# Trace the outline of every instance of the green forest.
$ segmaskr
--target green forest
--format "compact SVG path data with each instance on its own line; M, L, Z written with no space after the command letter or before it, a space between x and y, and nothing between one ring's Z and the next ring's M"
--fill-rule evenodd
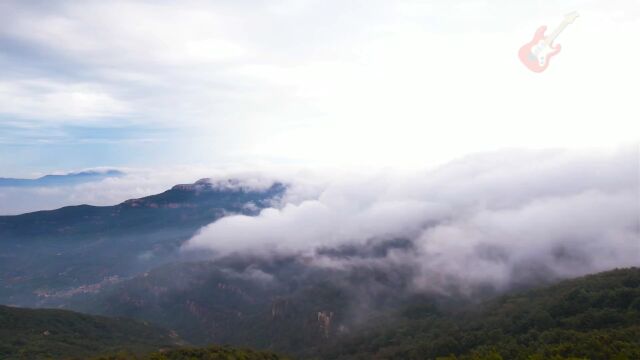
M640 360L640 268L614 270L558 283L554 285L504 296L477 304L470 303L453 307L426 301L414 303L399 310L385 314L342 336L327 341L326 345L313 353L297 352L310 359L417 359L452 360L566 360L570 359L611 360ZM24 309L2 306L0 310L0 359L182 360L209 359L284 359L289 358L275 353L221 346L191 348L171 331L133 320L86 315L68 311Z
M87 315L69 311L49 309L28 309L0 306L0 359L4 360L17 359L60 359L72 357L86 358L96 354L113 352L123 348L138 352L148 352L164 347L178 346L183 344L175 335L168 331L149 324L122 318L112 318Z
M442 310L430 304L411 306L398 314L379 319L375 325L368 324L365 330L330 349L322 357L328 359L391 359L490 360L506 359L523 360L562 359L625 360L640 359L640 268L616 270L566 281L552 286L504 297L460 310Z
M258 351L247 349L241 349L223 346L212 346L205 348L186 348L174 349L163 351L154 352L142 355L126 352L114 355L98 357L91 360L195 360L193 359L202 360L288 360L289 358L275 353L263 351Z

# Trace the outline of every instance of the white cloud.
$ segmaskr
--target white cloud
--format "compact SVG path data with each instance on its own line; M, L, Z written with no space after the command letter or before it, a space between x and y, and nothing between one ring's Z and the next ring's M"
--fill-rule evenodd
M102 118L124 116L129 110L128 105L124 102L113 97L98 86L92 84L72 83L71 84L46 80L22 80L18 81L0 81L0 106L2 113L15 116L41 120L63 120L67 122L94 122Z
M453 280L462 289L484 283L505 287L517 279L518 268L537 267L532 273L545 272L558 276L573 276L620 266L640 265L640 173L638 148L628 148L614 152L586 152L564 151L524 152L513 150L469 157L431 171L416 173L390 173L359 177L337 177L316 195L307 191L308 197L294 196L292 200L285 198L282 207L263 210L258 217L232 216L221 219L205 227L185 245L185 249L210 249L219 256L234 253L269 253L273 252L313 254L317 248L401 238L411 239L416 248L405 254L395 252L384 261L404 265L413 264L420 274L415 281L419 288L441 289ZM326 259L320 259L317 264L326 264ZM295 180L292 192L296 193Z
M33 52L26 55L18 50L12 65L18 66L22 56L37 69L38 79L33 78L34 71L17 71L2 81L9 88L0 101L10 114L55 120L61 122L104 116L114 117L113 122L133 121L186 129L198 135L192 156L208 148L214 160L227 153L240 158L286 159L308 164L422 166L441 162L469 153L511 147L599 147L637 140L637 111L632 84L640 81L636 67L640 53L632 44L640 27L637 1L608 2L587 0L558 3L490 1L417 2L359 1L354 2L296 1L239 3L115 1L60 2L41 9L16 2L3 3L0 35ZM517 61L516 51L542 23L554 27L570 9L583 14L558 40L565 48L545 74L531 74ZM44 78L56 88L45 92L23 85ZM610 51L594 51L593 44L605 44Z
M22 15L8 18L1 31L6 34L39 45L81 62L107 66L155 64L186 66L233 58L244 54L242 47L226 38L225 33L230 25L228 21L211 7L200 6L178 7L165 3L156 3L137 1L116 1L108 3L96 1L89 1L81 3L68 3L52 8L54 12L29 11L21 12L20 8L14 9ZM33 31L34 27L41 31Z
M433 280L444 274L446 279L469 287L481 282L489 283L503 287L508 286L513 279L514 268L529 266L532 274L550 272L555 276L571 277L618 267L636 266L640 264L640 230L637 226L640 207L637 201L640 189L622 189L614 193L605 193L595 190L571 196L561 196L548 199L535 199L522 207L502 210L480 210L468 216L428 229L416 240L420 262L420 269L424 275L417 280L419 287L434 288L444 285Z

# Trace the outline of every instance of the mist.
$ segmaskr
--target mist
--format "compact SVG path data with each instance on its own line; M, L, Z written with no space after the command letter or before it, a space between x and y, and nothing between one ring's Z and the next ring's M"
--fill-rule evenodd
M502 289L538 278L551 279L577 276L618 267L640 265L640 192L638 150L633 146L612 151L528 150L507 150L468 156L434 169L415 172L385 170L366 174L336 175L315 183L308 177L289 179L289 191L276 206L262 210L258 216L227 216L205 227L182 247L186 251L209 249L215 258L240 253L266 257L278 254L305 256L314 266L347 268L353 266L413 267L413 289L445 292L452 290L466 292L485 286ZM395 239L407 239L411 246L390 247L382 256L363 256L361 251L337 256L327 249L368 247Z

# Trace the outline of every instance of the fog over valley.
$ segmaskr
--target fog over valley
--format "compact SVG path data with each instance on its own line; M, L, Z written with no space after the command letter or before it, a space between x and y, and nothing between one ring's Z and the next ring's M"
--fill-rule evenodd
M17 360L636 360L640 359L640 140L638 108L640 0L444 0L212 0L58 0L36 1L0 0L0 360Z
M400 239L410 239L412 247L390 251L384 258L371 259L372 263L388 262L389 266L413 264L419 275L415 279L415 287L433 289L443 285L438 283L452 281L463 287L483 284L504 287L532 276L569 277L616 267L632 266L640 260L639 221L640 207L639 172L635 149L629 148L609 153L566 151L506 151L470 156L429 171L407 174L380 171L376 174L335 179L306 197L302 194L308 189L293 182L278 207L265 209L257 216L227 216L205 227L184 245L183 249L211 249L215 257L235 252L261 254L278 253L317 256L317 249ZM314 262L319 266L348 266L352 261L360 265L366 260L350 257L334 259L318 256Z

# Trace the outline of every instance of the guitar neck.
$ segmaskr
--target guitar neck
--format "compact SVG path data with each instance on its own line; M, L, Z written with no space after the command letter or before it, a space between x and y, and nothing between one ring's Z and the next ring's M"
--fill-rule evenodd
M569 24L567 21L563 21L545 40L545 42L549 45L560 35Z

